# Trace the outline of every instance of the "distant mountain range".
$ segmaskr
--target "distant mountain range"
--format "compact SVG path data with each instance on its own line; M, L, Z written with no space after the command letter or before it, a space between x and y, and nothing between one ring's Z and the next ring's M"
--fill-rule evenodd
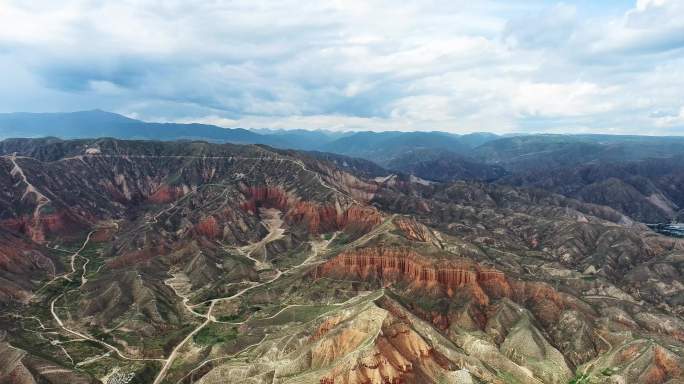
M470 159L460 154L444 149L420 149L410 151L395 157L387 164L388 169L398 170L402 172L416 175L424 179L443 182L447 181L462 180L476 180L483 181L496 180L508 174L504 168L498 165L489 164Z
M43 137L56 137L64 139L110 137L120 139L137 139L171 141L178 140L201 140L215 143L262 144L276 148L310 151L315 157L324 158L331 153L341 156L332 160L344 168L346 164L364 170L365 175L378 175L382 166L388 170L412 174L425 179L437 181L470 180L497 180L505 175L566 169L586 164L634 161L653 158L668 158L684 155L684 137L659 137L612 135L560 135L556 134L500 135L489 133L475 133L460 135L442 132L369 132L341 132L296 129L290 130L223 128L215 125L144 122L106 111L93 110L68 113L18 113L0 114L0 139L16 137L30 138ZM380 167L359 162L350 158L359 158L371 161Z
M169 141L176 140L202 140L221 143L225 142L247 144L265 144L274 146L284 145L276 136L261 135L245 129L237 128L225 129L214 125L198 124L156 123L146 122L130 118L117 114L99 110L65 113L18 113L0 114L0 138L11 138L18 137L27 138L46 137L50 136L64 139L83 138L96 138L109 137L123 139L140 139Z
M323 130L307 130L299 129L289 130L226 128L213 125L145 122L102 110L93 110L67 113L16 113L0 114L0 139L11 138L24 138L55 137L63 139L110 137L120 139L135 139L168 141L181 140L200 140L217 143L254 144L263 144L278 148L328 152L371 160L381 165L385 165L399 154L418 149L439 149L462 153L467 153L475 147L501 137L490 133L480 133L461 135L439 132L335 132Z

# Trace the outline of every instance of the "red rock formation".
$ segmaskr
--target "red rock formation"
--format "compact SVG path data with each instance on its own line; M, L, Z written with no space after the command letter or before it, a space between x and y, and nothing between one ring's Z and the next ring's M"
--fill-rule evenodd
M569 306L549 284L511 280L502 272L488 267L483 267L469 260L431 260L409 248L386 248L376 247L344 252L315 269L315 276L334 276L338 278L350 277L354 279L377 280L386 286L400 281L408 282L411 289L425 289L432 292L440 292L459 301L471 301L480 306L487 306L492 299L509 298L528 307L546 327L557 321L562 311ZM425 313L423 317L443 328L447 325L444 319L437 313ZM487 320L483 317L478 323L484 324Z
M351 366L346 364L335 366L330 373L321 378L319 382L323 384L395 384L419 382L431 382L442 373L448 369L448 360L437 352L417 333L405 321L388 316L383 323L381 332L374 341L374 344L368 352L359 356ZM363 342L364 338L357 337L352 343L352 345ZM336 341L335 345L342 345L343 341ZM329 363L339 356L333 356ZM343 335L344 331L336 334ZM342 350L342 355L347 350ZM350 333L355 332L349 329Z
M375 208L369 207L364 207L357 205L353 205L347 209L342 216L341 221L338 221L338 228L350 228L362 230L369 230L382 222L382 218L379 212Z
M345 210L338 210L338 208L332 205L320 205L315 203L305 202L298 202L292 210L287 213L286 218L290 218L294 222L301 222L306 224L310 232L317 234L340 229L353 230L364 232L369 230L382 221L380 214L374 208L364 207L357 205L353 205Z
M403 233L408 239L416 241L425 242L430 242L434 240L434 236L430 229L424 225L418 222L414 218L404 217L397 217L394 221L394 223Z
M678 357L671 352L660 346L654 346L654 356L651 371L646 373L643 378L643 382L649 384L663 383L672 378L681 378L683 373L683 368L681 365L681 360L678 361Z
M325 319L324 321L317 329L309 338L309 341L315 341L321 338L331 330L335 328L344 318L337 316L333 316Z
M63 214L49 214L47 215L41 215L39 219L40 225L47 231L53 233L63 230L66 226L64 222Z
M310 233L317 234L342 229L366 231L383 221L380 213L372 207L365 207L355 204L345 209L333 204L322 204L300 200L279 188L265 187L252 187L245 190L249 197L242 205L242 209L255 214L258 207L275 208L285 212L284 218L287 222L298 224L302 223L307 226Z
M548 284L540 282L531 282L513 281L511 284L513 290L511 298L517 302L526 304L530 308L537 318L541 321L544 326L549 326L553 324L557 321L566 305L556 290Z
M472 283L489 282L497 281L505 285L498 290L505 293L510 292L510 288L500 272L489 269L484 269L471 262L464 261L454 262L447 261L441 262L434 262L425 258L409 248L365 248L359 250L344 252L317 268L318 275L339 274L355 275L362 278L376 277L385 282L394 282L400 280L407 280L418 286L430 286L439 285L445 288L463 287Z
M185 194L184 188L180 186L176 186L162 185L153 193L147 198L147 201L154 204L164 204L172 202L177 200Z
M635 382L649 384L658 384L669 383L671 379L681 378L684 371L684 361L677 355L661 346L642 339L634 342L624 347L616 353L611 361L611 366L623 368L621 375L625 376L628 382ZM633 364L638 360L641 364Z
M11 272L19 272L25 267L37 267L54 272L54 266L51 261L40 252L35 246L28 243L19 238L6 234L0 238L0 268L5 269Z
M215 239L220 235L221 231L220 225L214 216L210 216L200 220L198 224L195 226L195 230L200 234L210 239Z
M0 222L0 227L13 231L25 234L29 238L38 243L43 243L48 235L71 235L74 233L87 228L87 226L79 220L75 219L68 211L58 211L47 214L41 214L36 218L27 215L17 218L7 219Z
M301 223L305 224L310 232L315 234L332 230L337 228L337 213L333 206L321 206L315 203L301 201L296 203L294 207L287 213L285 217L288 221L296 223Z
M252 213L256 213L258 205L267 208L276 208L280 210L286 210L291 203L291 201L286 192L279 188L265 187L251 187L244 191L249 197L247 201L243 203L242 208Z

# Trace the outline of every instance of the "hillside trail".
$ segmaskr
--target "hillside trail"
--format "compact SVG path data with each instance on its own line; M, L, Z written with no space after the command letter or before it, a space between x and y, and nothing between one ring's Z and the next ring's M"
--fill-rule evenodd
M280 270L275 268L276 274L272 279L252 285L239 291L231 296L209 300L210 305L206 314L201 316L205 318L205 321L199 325L175 346L171 353L167 358L165 362L154 381L153 384L158 384L163 380L181 348L200 331L209 324L217 321L212 313L216 304L222 301L233 300L254 289L271 283L279 279L284 273ZM282 226L283 222L280 216L280 211L273 209L265 209L260 213L264 218L262 222L268 230L268 232L265 237L253 245L250 250L245 256L259 265L265 263L252 257L252 253L259 249L264 249L264 257L265 255L265 247L268 243L283 237L284 229ZM181 296L186 306L194 315L199 315L192 308L187 306L188 298L188 294ZM204 304L200 302L198 305Z
M101 345L112 351L122 359L132 361L164 361L161 359L137 358L132 358L125 355L116 347L108 343L67 327L57 313L55 309L55 303L64 296L68 292L64 292L54 298L50 303L50 311L53 318L61 329L68 333L78 337ZM73 253L71 257L72 263L72 271L68 274L72 274L76 271L74 263L75 258L79 256L80 252L84 249L90 241L94 231L91 231L86 238L80 248Z
M158 384L162 382L182 347L195 335L212 322L216 322L221 323L212 314L216 304L221 302L235 299L254 289L273 283L279 279L284 275L293 271L309 265L313 259L317 258L337 236L336 232L330 239L319 242L312 242L312 255L299 264L284 271L274 268L270 265L267 266L275 271L275 276L266 281L249 286L228 297L218 298L203 302L189 308L194 315L199 315L192 307L210 303L209 308L206 315L200 315L206 319L200 324L189 334L175 346L152 384ZM256 251L263 248L265 257L265 248L268 243L282 238L285 231L283 227L283 221L281 217L281 212L275 209L265 209L260 212L263 219L263 223L269 231L260 241L249 246L249 252L245 253L244 256L255 263L255 266L263 266L267 261L258 260L251 255ZM187 303L187 295L180 297ZM276 315L288 308L288 306L279 311Z
M25 199L27 195L32 194L34 195L37 203L32 216L35 222L38 220L40 214L40 210L46 205L52 201L41 192L31 183L29 181L24 171L17 162L17 156L16 153L9 156L2 156L6 158L12 163L13 167L9 173L13 176L19 176L22 181L26 186L26 188L21 199Z

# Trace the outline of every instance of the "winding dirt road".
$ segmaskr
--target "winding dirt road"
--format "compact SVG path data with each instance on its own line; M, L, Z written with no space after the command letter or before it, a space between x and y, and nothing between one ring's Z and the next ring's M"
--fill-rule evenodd
M138 358L133 358L126 356L116 347L108 343L72 329L66 327L61 319L58 315L55 309L55 303L64 296L68 292L64 292L53 299L50 303L50 311L53 318L60 328L66 332L82 339L94 342L103 346L117 354L121 359L132 361L165 361L162 359ZM80 248L71 255L71 264L72 270L69 274L76 273L74 261L81 251L87 246L94 231L91 231L88 235Z
M323 242L323 244L316 244L312 247L314 253L300 264L291 268L284 272L275 268L276 274L272 279L261 283L255 284L243 289L231 296L209 300L210 305L206 315L202 315L206 320L197 327L181 341L175 347L152 384L157 384L161 383L182 347L195 335L210 323L214 322L218 322L212 314L215 305L220 302L235 299L252 290L272 283L276 281L282 276L295 270L308 265L327 247L334 238L334 235L332 238ZM258 249L264 247L269 242L274 241L282 237L284 232L282 225L283 223L279 216L279 212L266 211L264 223L270 232L261 240L253 245L250 251L244 256L258 264L266 263L266 261L260 261L252 257L251 254ZM296 306L296 304L282 309L273 316L276 316L289 307ZM195 315L199 314L190 308L188 308ZM186 298L182 296L180 296L186 303Z

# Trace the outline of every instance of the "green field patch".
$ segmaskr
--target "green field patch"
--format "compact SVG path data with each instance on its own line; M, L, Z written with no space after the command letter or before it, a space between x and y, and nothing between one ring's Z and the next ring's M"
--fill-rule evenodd
M206 346L210 346L215 344L228 342L236 339L238 335L237 328L234 326L215 323L210 323L193 336L193 342L199 345Z
M571 379L570 382L567 384L588 384L590 383L589 378L590 380L590 376L586 374L580 374Z
M110 350L98 343L92 341L86 340L73 341L65 340L60 344L72 357L76 363L87 360L95 356L99 356L109 351Z
M241 314L235 314L231 315L226 315L220 316L216 319L221 322L238 322L242 320L244 320L244 316Z

